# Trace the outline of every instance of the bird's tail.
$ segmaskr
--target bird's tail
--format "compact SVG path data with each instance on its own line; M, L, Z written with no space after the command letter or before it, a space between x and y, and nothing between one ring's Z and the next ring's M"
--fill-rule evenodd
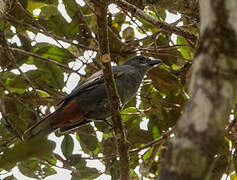
M27 140L25 139L30 139L36 137L46 136L55 130L55 129L52 124L55 118L54 117L57 111L56 109L56 111L48 115L42 119L37 123L32 126L28 129L27 129L25 133L23 134L22 139Z

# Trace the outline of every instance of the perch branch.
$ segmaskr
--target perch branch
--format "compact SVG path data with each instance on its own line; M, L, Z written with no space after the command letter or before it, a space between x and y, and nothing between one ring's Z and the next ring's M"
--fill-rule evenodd
M95 11L97 18L99 41L100 54L102 62L105 68L103 69L105 80L106 87L108 96L110 109L112 117L113 127L115 133L115 137L120 159L120 179L123 180L129 180L129 163L128 144L126 141L126 139L121 120L121 116L119 111L120 107L120 102L115 83L112 73L110 54L109 50L108 37L107 14L107 2L105 1L99 0L95 0L94 3Z

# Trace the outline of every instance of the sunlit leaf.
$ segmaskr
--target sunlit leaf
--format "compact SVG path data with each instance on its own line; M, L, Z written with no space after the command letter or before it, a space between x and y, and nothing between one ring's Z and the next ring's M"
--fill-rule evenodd
M37 91L41 97L49 97L50 95L46 92L42 90L37 89Z
M179 48L182 55L185 59L189 59L189 60L193 58L194 54L191 48L187 46L188 43L187 42L182 36L178 36L177 39L177 44L180 44L181 46L180 48ZM182 46L183 44L185 46Z
M43 6L46 4L45 3L39 2L28 1L27 10L32 13L34 11L32 10L39 9Z

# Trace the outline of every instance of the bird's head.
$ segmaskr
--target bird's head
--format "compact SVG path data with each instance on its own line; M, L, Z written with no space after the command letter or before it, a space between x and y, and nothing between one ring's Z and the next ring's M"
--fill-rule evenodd
M128 65L138 68L140 71L145 73L156 65L163 62L161 61L163 60L157 59L152 59L147 57L141 56L135 56L127 60L124 64L124 65Z

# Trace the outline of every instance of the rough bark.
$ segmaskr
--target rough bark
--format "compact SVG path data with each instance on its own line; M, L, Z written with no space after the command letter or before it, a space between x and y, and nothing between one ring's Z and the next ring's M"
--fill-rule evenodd
M120 109L120 102L115 83L114 79L112 75L112 70L110 62L111 62L109 50L108 38L107 15L107 5L106 1L100 0L95 0L94 2L96 17L97 15L97 20L99 40L99 46L102 63L104 67L103 71L105 79L106 88L108 96L110 109L112 117L113 127L114 132L120 159L120 179L123 180L129 180L129 161L128 148L128 144L126 141L125 134L123 130L122 121L121 116L119 111Z
M0 19L3 15L4 16L5 13L7 8L7 1L3 0L0 0Z
M237 81L237 7L236 0L200 0L201 26L201 38L200 47L196 55L193 73L190 87L191 89L190 93L191 99L187 106L185 111L178 124L176 138L169 144L168 149L165 153L160 176L160 180L186 179L193 180L202 179L209 179L212 168L214 165L214 160L224 141L225 125L227 124L230 112L234 103L234 99L236 95Z
M4 17L10 10L12 7L15 1L13 0L0 0L0 18Z

